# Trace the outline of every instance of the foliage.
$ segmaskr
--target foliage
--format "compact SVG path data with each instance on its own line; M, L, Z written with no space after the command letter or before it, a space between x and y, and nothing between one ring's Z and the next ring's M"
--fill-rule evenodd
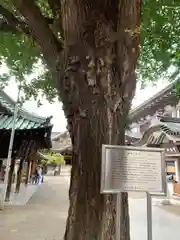
M171 79L179 75L180 63L180 0L144 0L142 10L141 45L141 54L137 71L138 75L138 79L143 85L150 81L152 82L156 82L158 78L168 77ZM55 88L55 84L47 69L42 57L40 50L35 43L31 34L24 34L23 28L27 33L26 23L15 7L15 1L10 1L0 0L1 7L0 8L0 61L8 66L9 70L8 74L2 75L0 79L1 87L5 86L11 76L16 76L16 81L23 81L23 85L26 98L28 100L33 96L37 101L39 96L36 89L40 89L41 96L46 96L51 103L58 94ZM60 32L60 27L58 31L55 23L58 16L56 11L57 7L56 5L57 1L37 0L37 3L44 17L53 19L50 26L54 33L56 30L56 36L59 36ZM2 6L15 16L18 20L23 27L18 31L16 26L14 30L15 20L11 18L7 18L2 8ZM32 73L36 72L40 62L42 71L37 74L28 81L26 76L32 75ZM54 3L53 7L48 4L49 2ZM176 73L171 77L172 73Z
M58 96L57 91L53 80L45 65L42 55L37 46L30 35L24 34L24 32L4 31L1 28L2 23L0 21L0 64L5 63L9 70L8 73L1 74L0 79L0 85L3 89L14 75L17 83L21 82L24 92L24 100L29 100L33 97L37 101L43 97L41 96L46 96L46 97L50 103ZM1 0L0 4L14 14L18 18L20 17L15 10L13 5L11 1L7 1ZM0 10L0 18L2 22L6 21L7 23L6 17L4 21L3 20L3 15L1 15L1 7ZM40 66L41 71L38 70Z
M138 71L139 75L139 79L143 84L147 81L152 81L156 82L159 77L167 77L174 80L177 75L178 75L180 67L180 0L144 0L142 19L141 38L142 43L141 52Z
M40 156L44 156L43 163L43 164L50 165L60 165L65 164L65 161L63 155L54 153L44 153Z

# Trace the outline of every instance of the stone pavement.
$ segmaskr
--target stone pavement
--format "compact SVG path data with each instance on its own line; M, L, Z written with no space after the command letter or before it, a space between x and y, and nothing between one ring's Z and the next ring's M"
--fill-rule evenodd
M68 206L68 194L69 176L63 173L63 176L57 177L45 177L45 181L44 184L40 185L37 192L35 193L27 204L23 206L7 206L4 212L0 212L0 239L5 240L62 240L64 233L67 214ZM157 240L161 239L166 240L171 240L179 239L180 206L155 206L153 203L153 240ZM131 240L146 240L146 202L143 194L139 195L135 194L130 194L130 206L131 228Z
M169 211L165 211L167 210L167 206L153 206L152 210L153 210L152 216L153 224L152 223L153 229L153 240L175 240L180 238L179 235L179 229L180 215L175 215L171 208L171 206L169 206ZM146 203L145 199L130 199L130 203L131 233L131 240L147 240L147 229L146 224L147 220L146 211ZM180 205L176 205L172 207L177 209L180 213Z
M7 206L3 212L0 212L0 239L5 240L17 240L21 239L28 240L59 240L63 239L63 237L67 215L68 207L68 190L69 180L68 176L52 177L47 176L45 180L44 184L40 185L37 192L32 196L28 203L24 206Z
M15 184L13 184L11 189L11 193L9 202L5 202L5 205L25 205L38 189L39 185L32 184L28 184L26 187L24 184L21 184L20 192L17 195L15 192ZM0 183L0 197L1 197L3 185L4 185L1 181Z

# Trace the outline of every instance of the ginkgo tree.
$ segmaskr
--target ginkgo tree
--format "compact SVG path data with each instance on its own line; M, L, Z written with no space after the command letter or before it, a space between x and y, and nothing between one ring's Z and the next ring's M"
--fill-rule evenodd
M157 76L164 76L169 74L169 69L173 66L177 76L179 68L180 4L178 0L125 0L37 0L0 0L0 54L1 62L9 68L1 77L2 87L7 84L10 76L16 76L17 81L21 81L27 100L32 96L38 98L37 89L51 101L57 95L62 102L73 146L72 172L69 196L70 204L64 240L108 240L115 239L116 196L112 195L104 196L100 194L100 182L101 148L102 144L124 144L125 129L127 125L128 114L135 91L136 85L136 74L142 83L157 80ZM121 195L121 240L130 240L128 205L128 197L126 192ZM40 71L34 77L32 73ZM28 78L29 75L33 76L29 82Z

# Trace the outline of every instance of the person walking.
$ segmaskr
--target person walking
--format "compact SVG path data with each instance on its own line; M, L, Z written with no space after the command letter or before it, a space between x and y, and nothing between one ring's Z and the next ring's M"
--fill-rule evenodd
M39 179L38 183L42 183L43 179L42 167L40 166L38 166L38 171Z
M33 184L38 184L39 182L39 172L37 167L36 166L33 176Z
M45 182L44 181L44 174L43 167L41 167L41 183Z

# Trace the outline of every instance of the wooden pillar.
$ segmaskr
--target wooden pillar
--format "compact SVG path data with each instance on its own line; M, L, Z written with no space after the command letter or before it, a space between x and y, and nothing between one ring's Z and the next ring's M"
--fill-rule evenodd
M26 174L25 185L27 185L29 181L29 179L31 168L31 160L29 155L28 159L28 163L27 170Z
M37 160L36 157L33 157L32 162L30 175L31 177L34 172L37 164Z
M29 179L30 177L31 179L34 172L34 161L32 159L31 164L30 172L29 177Z
M30 160L30 165L29 170L28 181L29 181L31 177L32 167L33 162L34 161Z
M17 179L15 192L18 193L19 193L20 189L21 182L22 178L22 172L24 160L24 158L21 158L18 170L17 175Z
M58 167L58 175L60 175L61 171L62 164L61 166L61 163Z
M9 201L10 199L11 189L13 181L13 177L15 165L16 159L14 158L12 158L11 163L9 174L8 179L8 183L7 188L5 201Z
M0 173L3 165L3 160L1 158L0 163Z

